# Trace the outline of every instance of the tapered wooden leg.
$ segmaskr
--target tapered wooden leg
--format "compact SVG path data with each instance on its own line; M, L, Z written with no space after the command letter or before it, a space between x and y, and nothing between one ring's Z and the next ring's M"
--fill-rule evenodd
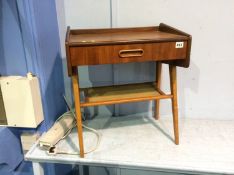
M162 63L160 62L156 62L156 89L160 89L161 85L161 77ZM155 100L155 112L154 116L157 121L159 118L159 112L160 100L158 99L159 100Z
M82 119L80 105L80 99L79 84L77 68L73 70L72 79L73 89L75 104L76 117L77 123L78 136L80 152L80 157L84 158L84 153L83 140L82 123Z
M176 66L169 65L170 79L171 94L173 95L172 102L173 121L174 128L175 144L179 145L179 136L178 119L178 112L177 95L177 85L176 70Z

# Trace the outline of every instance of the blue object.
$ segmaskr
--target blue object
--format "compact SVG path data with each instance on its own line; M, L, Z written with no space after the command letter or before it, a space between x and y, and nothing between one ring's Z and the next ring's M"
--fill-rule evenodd
M3 75L25 75L27 72L27 65L25 59L24 49L22 43L22 38L20 30L19 21L19 17L17 11L17 5L15 0L8 0L6 1L0 1L0 74ZM12 63L14 63L13 67Z
M11 172L9 171L14 171L22 161L23 159L23 155L21 151L21 146L20 141L16 135L9 129L4 127L0 127L0 170Z
M48 0L35 1L25 0L12 0L2 1L0 0L0 74L5 75L25 75L29 71L36 75L40 79L40 84L44 115L44 121L36 130L40 132L43 132L51 127L54 122L61 114L65 112L66 108L65 104L62 98L62 94L64 94L64 89L62 63L60 49L60 43L58 29L55 0L48 1ZM1 137L0 143L0 147L4 149L0 153L0 159L2 164L2 168L0 168L0 174L6 174L4 169L5 169L8 162L11 163L9 158L19 159L14 155L10 154L10 152L19 151L22 149L9 146L10 151L6 151L3 144L8 140L9 135L0 133ZM65 174L71 170L71 165L56 165L46 164L44 169L46 174L54 175ZM12 174L25 174L32 175L32 168L30 164L23 162L19 165L24 169L18 167ZM17 132L15 134L19 139L20 132L27 131L30 129L18 129L11 129ZM7 160L7 164L3 162ZM30 131L34 131L31 128Z

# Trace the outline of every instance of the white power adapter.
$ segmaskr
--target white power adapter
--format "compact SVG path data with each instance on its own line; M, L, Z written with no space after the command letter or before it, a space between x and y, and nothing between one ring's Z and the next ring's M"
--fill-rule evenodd
M75 125L76 123L75 119L70 111L62 115L46 133L42 135L42 136L39 140L39 145L40 147L48 150L50 148L54 146L70 132Z
M64 99L66 103L66 104L70 111L67 112L60 117L58 119L55 123L50 129L49 131L42 135L42 136L39 140L39 146L42 148L47 150L47 154L51 155L62 154L79 155L79 153L77 152L70 152L66 151L58 150L55 145L61 140L63 139L69 134L72 129L72 128L76 126L76 120L75 118L76 116L70 105L67 100L65 96L64 95ZM88 127L83 124L82 127L83 127L92 132L97 136L97 142L94 148L90 150L85 152L85 154L95 151L99 145L100 141L100 135L95 129Z

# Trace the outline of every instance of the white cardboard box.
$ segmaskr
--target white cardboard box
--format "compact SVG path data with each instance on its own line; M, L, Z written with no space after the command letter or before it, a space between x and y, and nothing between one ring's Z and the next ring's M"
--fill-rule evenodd
M36 128L43 120L44 119L42 106L40 90L38 78L30 75L27 77L16 76L0 77L0 82L3 99L5 110L7 122L7 126L22 127Z

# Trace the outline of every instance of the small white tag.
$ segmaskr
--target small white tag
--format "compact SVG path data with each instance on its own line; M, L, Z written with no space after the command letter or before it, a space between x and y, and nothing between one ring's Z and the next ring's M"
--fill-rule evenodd
M184 42L176 42L176 44L175 48L183 48L184 44Z

